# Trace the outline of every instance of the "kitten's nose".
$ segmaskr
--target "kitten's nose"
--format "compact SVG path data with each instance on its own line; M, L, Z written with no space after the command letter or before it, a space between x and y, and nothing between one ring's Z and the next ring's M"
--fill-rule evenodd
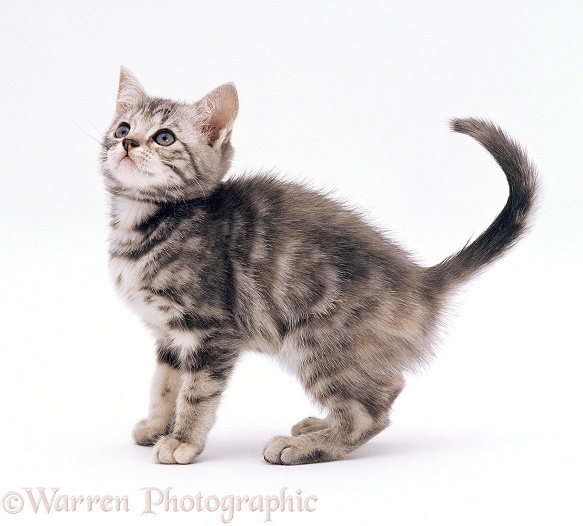
M133 139L128 138L124 138L122 142L124 149L128 152L133 148L137 147L139 146L139 142Z

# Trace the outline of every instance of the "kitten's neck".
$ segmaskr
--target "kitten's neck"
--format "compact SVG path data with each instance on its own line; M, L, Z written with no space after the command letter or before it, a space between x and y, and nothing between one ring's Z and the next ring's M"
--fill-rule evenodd
M111 200L111 221L112 227L128 231L134 229L145 222L159 211L161 205L146 201L132 199L116 195L112 195Z

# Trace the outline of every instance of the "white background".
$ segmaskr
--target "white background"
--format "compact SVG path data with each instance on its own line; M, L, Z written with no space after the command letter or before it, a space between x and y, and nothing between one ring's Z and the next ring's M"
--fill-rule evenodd
M285 487L318 497L316 512L276 513L273 524L506 525L583 525L581 275L583 71L583 3L579 1L318 1L38 2L5 3L0 20L0 310L0 495L26 487L55 487L67 495L128 495L130 513L76 512L34 515L28 502L21 513L10 516L0 508L0 524L221 524L219 513L165 512L141 516L144 506L143 486L172 487L175 495L271 495ZM131 443L131 427L146 414L150 376L154 366L153 343L144 328L115 295L107 273L107 205L98 168L98 140L112 118L120 64L128 65L152 94L194 101L223 81L236 82L241 107L232 140L238 152L233 170L269 168L328 191L367 211L373 223L389 230L425 264L437 263L486 227L503 205L508 193L502 172L476 142L448 131L447 118L468 115L492 118L520 140L540 169L545 189L536 224L528 237L507 257L460 294L434 364L413 378L394 406L393 425L343 462L297 467L268 466L260 456L263 443L313 411L297 383L260 355L245 356L227 392L206 449L196 465L162 466L153 463L152 450ZM264 524L264 514L240 512L231 524Z

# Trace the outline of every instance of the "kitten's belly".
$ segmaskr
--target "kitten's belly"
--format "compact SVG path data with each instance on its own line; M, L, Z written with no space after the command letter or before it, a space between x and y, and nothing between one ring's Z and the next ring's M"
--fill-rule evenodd
M110 273L119 294L147 325L160 330L173 318L183 314L178 305L167 298L153 293L143 278L147 260L143 258L138 260L131 260L126 258L112 257L109 263Z

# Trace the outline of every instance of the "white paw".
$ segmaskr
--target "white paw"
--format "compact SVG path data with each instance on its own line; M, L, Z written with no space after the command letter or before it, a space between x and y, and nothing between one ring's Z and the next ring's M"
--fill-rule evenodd
M268 442L263 451L264 459L271 464L286 465L292 465L322 462L333 460L339 457L332 454L323 447L319 446L317 442L306 436L290 437L278 436Z
M153 446L162 435L166 434L167 431L165 426L161 425L156 425L147 419L143 419L136 424L133 430L132 435L135 442L140 445L147 446Z
M203 449L195 445L182 442L170 436L162 436L156 443L154 450L154 457L157 462L164 464L192 464Z

